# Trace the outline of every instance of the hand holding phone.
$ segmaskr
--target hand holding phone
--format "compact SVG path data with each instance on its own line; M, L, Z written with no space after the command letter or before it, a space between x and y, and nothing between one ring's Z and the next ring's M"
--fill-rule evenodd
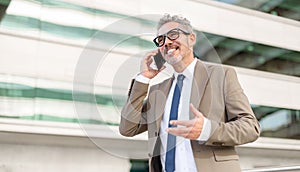
M153 56L157 69L160 70L163 66L166 61L164 59L160 51L159 50L157 54Z

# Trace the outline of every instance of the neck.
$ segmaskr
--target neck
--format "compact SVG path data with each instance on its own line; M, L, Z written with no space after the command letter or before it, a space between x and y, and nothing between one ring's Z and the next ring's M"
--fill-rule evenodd
M190 53L183 58L182 61L179 62L173 65L174 70L178 73L182 73L187 67L188 66L193 62L194 58L192 51L191 53Z

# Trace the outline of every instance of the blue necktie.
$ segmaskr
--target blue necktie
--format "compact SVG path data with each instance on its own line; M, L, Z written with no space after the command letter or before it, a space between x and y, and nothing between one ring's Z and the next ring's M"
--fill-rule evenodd
M168 133L167 146L167 150L165 162L165 168L166 172L174 172L175 168L175 158L176 140L176 136L169 134ZM169 122L172 121L170 120L177 120L178 114L178 109L181 92L183 84L184 75L180 74L177 78L177 81L173 95L172 103L171 108ZM169 127L173 127L170 124L170 122L169 125Z

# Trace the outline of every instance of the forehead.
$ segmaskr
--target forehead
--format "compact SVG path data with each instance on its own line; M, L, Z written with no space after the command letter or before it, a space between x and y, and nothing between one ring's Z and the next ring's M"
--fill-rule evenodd
M173 29L176 28L181 28L179 27L180 25L180 24L176 22L169 22L167 23L166 23L160 27L158 31L158 35L164 34Z

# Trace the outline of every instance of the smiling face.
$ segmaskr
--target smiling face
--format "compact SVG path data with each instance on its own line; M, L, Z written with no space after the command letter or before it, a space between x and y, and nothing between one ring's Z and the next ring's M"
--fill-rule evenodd
M164 58L170 65L174 65L180 62L183 62L188 65L194 58L193 55L193 46L195 42L195 36L193 33L187 34L188 32L179 23L175 22L168 22L161 26L158 31L158 35L162 35L167 34L164 44L159 48ZM177 34L175 33L179 34L178 38L174 40L170 39L172 36L172 34ZM174 29L174 33L172 32Z

